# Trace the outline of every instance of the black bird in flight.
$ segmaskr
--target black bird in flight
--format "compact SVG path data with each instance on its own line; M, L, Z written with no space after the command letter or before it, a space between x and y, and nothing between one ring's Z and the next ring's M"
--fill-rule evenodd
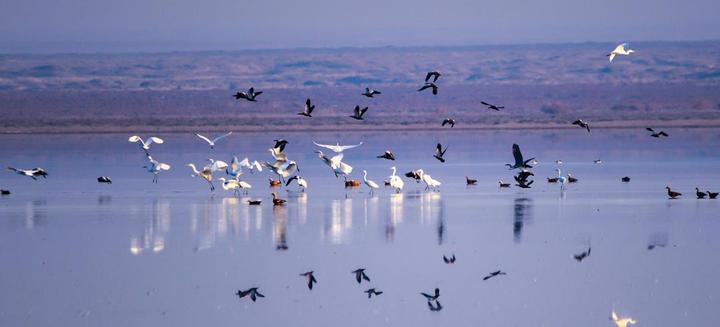
M235 293L239 298L244 298L244 297L249 295L251 300L254 302L256 301L257 297L265 297L264 295L258 292L258 288L256 286L245 291L239 290Z
M440 143L438 143L435 150L434 158L435 158L444 164L445 160L443 157L446 151L447 151L447 146L443 151L442 146Z
M500 109L504 109L506 107L502 106L499 106L492 104L489 103L484 101L481 101L481 104L486 105L488 109L497 110L495 111L500 111Z
M444 125L449 124L451 128L453 128L456 122L454 119L450 118L447 118L442 122L442 126L446 126Z
M372 90L368 88L366 88L364 93L361 94L363 95L370 98L374 97L374 95L377 95L382 94L381 92L376 90Z
M589 123L584 121L580 119L578 119L571 124L576 125L587 130L587 132L591 132L590 131Z
M456 258L454 254L449 258L444 255L443 256L443 261L447 264L454 264L456 260Z
M305 103L304 110L303 112L298 113L298 115L300 115L308 117L312 117L312 113L315 108L315 105L312 104L310 99L308 98Z
M438 86L434 83L430 82L426 82L419 90L418 88L418 92L425 90L429 88L432 88L432 93L433 95L437 95L438 93Z
M430 294L422 292L420 294L423 296L429 301L437 300L438 299L440 295L440 291L439 288L435 288L434 290L434 294Z
M510 170L519 168L522 169L531 168L533 167L527 163L535 159L534 157L526 160L523 160L523 156L519 147L519 145L515 144L513 144L512 148L512 152L515 160L515 164L506 164L506 166L508 166Z
M365 291L364 292L368 294L368 298L370 298L374 295L380 295L384 292L380 291L377 291L375 288L371 288Z
M309 271L301 274L299 275L306 277L307 281L308 288L311 290L313 289L313 284L318 282L314 276L314 272L313 271Z
M583 261L586 258L590 256L591 251L591 247L588 247L588 250L578 254L573 255L574 259L579 262Z
M621 180L621 181L626 183L629 182L630 182L631 178L628 176L624 176L626 177L622 177Z
M102 177L98 177L97 180L99 183L112 184L112 180L108 177L106 176L100 176Z
M275 143L273 147L273 148L278 149L278 152L283 152L285 147L289 142L286 140L281 138L273 140Z
M406 177L414 179L417 183L419 183L421 179L419 174L416 169L405 174Z
M395 161L395 157L394 155L390 150L386 150L382 155L378 156L377 157L377 158L381 158Z
M370 280L370 278L365 274L365 270L364 268L360 268L352 272L353 273L355 274L356 281L360 284L363 279L369 282Z
M653 128L647 127L646 130L652 133L651 134L650 136L653 137L658 138L662 136L666 137L670 136L665 132L664 131L656 132L655 132Z
M436 300L435 303L435 305L433 305L432 301L428 301L428 306L430 311L436 311L434 312L441 311L443 307L442 306L440 302Z
M436 82L441 75L441 73L437 71L431 71L427 73L425 78L425 82L427 82L431 79L429 78L433 78L433 83Z
M262 94L263 93L262 91L258 91L256 92L252 86L251 88L249 88L248 92L239 92L239 91L234 95L235 99L239 100L240 99L244 99L248 101L255 102L256 102L256 97Z
M501 271L502 270L498 270L493 272L492 272L488 275L483 278L484 281L497 276L502 275L506 275L506 273Z
M368 107L365 107L361 109L359 105L357 105L355 106L353 115L349 116L350 117L357 120L364 120L363 116L368 109Z
M466 180L466 185L476 185L477 183L477 179L472 179L467 176L465 176Z

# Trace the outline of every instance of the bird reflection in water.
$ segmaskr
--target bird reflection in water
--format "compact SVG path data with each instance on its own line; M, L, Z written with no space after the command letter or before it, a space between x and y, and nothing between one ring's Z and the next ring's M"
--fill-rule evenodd
M532 199L526 198L516 198L514 201L514 216L513 231L514 241L518 244L522 239L522 232L525 224L528 220L532 219Z
M193 203L191 206L191 231L196 237L196 244L194 247L195 252L209 249L213 247L216 241L217 234L216 225L216 217L222 215L217 211L220 207L215 204L213 199L205 199L203 203Z
M147 219L145 220L142 235L132 235L130 241L130 251L134 256L150 250L154 253L162 252L165 248L165 235L170 231L170 205L168 200L155 198L150 209L150 214L146 215ZM145 215L145 209L140 213Z
M277 250L289 250L287 239L287 212L285 206L273 206L272 212L273 216L273 240Z
M47 220L47 201L44 199L29 201L26 204L25 228L32 229L36 227L44 224Z
M385 230L385 235L386 241L391 242L394 240L395 229L398 224L402 223L403 217L403 205L404 197L402 193L395 193L390 195L389 217L388 217Z
M323 236L329 236L331 244L339 244L343 243L347 231L352 230L352 198L346 198L342 200L333 200L331 204L329 220L326 221L323 231Z
M111 201L112 197L108 195L99 195L98 198L97 202L99 206L108 205L112 202Z

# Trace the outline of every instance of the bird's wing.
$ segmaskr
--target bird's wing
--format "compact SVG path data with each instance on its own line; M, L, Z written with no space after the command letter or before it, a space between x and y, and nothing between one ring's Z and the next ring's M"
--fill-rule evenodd
M574 125L580 125L582 123L581 120L577 120L572 123Z
M619 318L615 312L613 311L612 310L611 315L612 320L614 320L615 321L619 319Z
M382 94L380 91L374 90L373 89L372 93L377 94Z
M419 89L418 90L418 91L422 91L432 86L428 84L426 84Z
M355 105L357 106L354 109L354 115L356 116L360 116L360 109L359 105Z
M662 130L659 134L659 135L668 136L668 134L663 131Z
M486 106L491 106L493 105L484 101L481 101L481 105L482 104Z
M447 119L446 119L442 122L442 126L444 126L449 123L451 122Z
M336 146L336 152L340 152L357 147L362 145L364 143L360 142L359 144L354 145L350 145Z
M368 109L368 107L365 107L361 109L360 112L360 116L363 116L364 114Z
M313 143L317 146L329 149L335 152L340 152L343 150L338 151L338 146L332 145L320 144L313 141Z
M264 91L257 91L259 92L254 92L254 95L257 96L261 95L263 92Z
M623 43L619 45L612 51L615 52L626 52L625 48L627 45L627 43Z
M217 142L222 139L232 134L232 132L229 132L225 134L219 136L214 139L213 138L213 143Z
M140 142L144 143L142 139L142 138L136 135L132 135L134 136L130 136L128 140L130 142L136 142L140 141Z
M609 62L612 62L614 58L617 55L614 53L615 52L611 53L607 56L609 56Z
M212 172L214 172L222 169L226 169L228 166L229 165L225 162L220 160L216 160L211 166L210 168Z
M519 145L515 144L513 144L512 149L513 155L515 159L516 165L523 165L524 163L522 154L520 150Z
M653 128L647 127L646 126L646 130L654 133L654 132Z
M294 176L290 178L286 181L286 186L289 186L290 184L293 180L297 180L298 178L298 176Z
M151 137L148 139L148 143L152 143L163 144L164 142L164 140L158 137Z
M428 72L426 75L425 80L426 82L433 76L433 72Z
M156 167L160 170L170 170L171 166L165 163L158 163Z
M214 142L212 141L208 138L200 134L196 133L195 135L200 138L204 140L209 144L211 144Z

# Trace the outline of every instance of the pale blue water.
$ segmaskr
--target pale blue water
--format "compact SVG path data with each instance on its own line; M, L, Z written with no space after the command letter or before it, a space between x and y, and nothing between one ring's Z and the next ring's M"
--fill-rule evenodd
M696 200L693 187L720 190L720 133L714 129L667 129L670 139L652 139L642 130L563 131L419 132L398 133L234 134L213 150L190 134L166 134L164 145L153 145L153 156L173 168L161 174L157 185L143 168L144 154L123 135L0 135L0 165L47 168L48 180L35 181L6 172L0 174L0 188L12 190L12 195L0 197L0 326L94 326L163 325L182 326L275 325L412 326L613 326L608 317L611 309L638 319L638 326L712 326L719 320L718 303L720 267L714 258L720 243L718 237L720 200ZM265 199L261 207L250 207L219 187L213 197L204 181L190 177L189 162L200 163L208 157L229 161L232 154L263 160L271 159L266 150L278 136L288 139L287 155L299 163L300 173L310 184L306 194L275 189L289 204L280 208L271 207L266 173L243 176L254 186L249 197ZM371 197L365 188L347 190L313 152L312 140L323 143L365 143L345 155L357 179L366 168L371 179L381 184L395 164L401 173L420 167L443 183L440 193L425 193L422 186L408 180L403 195L384 188ZM539 158L533 189L498 189L497 179L512 180L512 175L502 164L512 161L511 143L519 143L526 156ZM561 193L558 185L545 183L545 177L553 176L556 158L565 162L561 167L581 180ZM430 313L420 291L428 292L439 286L443 311ZM232 295L235 291L257 286L266 297L255 302ZM437 141L449 147L444 165L431 158ZM358 285L350 271L364 266L373 282ZM309 292L300 273L314 269L319 283ZM685 195L680 200L667 200L664 187L668 184ZM399 159L395 162L374 158L389 147ZM571 256L585 250L591 243L592 255L579 264ZM499 268L509 274L482 282L484 275ZM369 300L363 291L372 286L386 293ZM100 185L94 180L104 174L113 178L113 185ZM458 259L455 265L444 265L442 256L454 253ZM465 187L465 175L479 179L479 186ZM621 176L633 177L630 183L620 183ZM649 251L648 244L668 244Z

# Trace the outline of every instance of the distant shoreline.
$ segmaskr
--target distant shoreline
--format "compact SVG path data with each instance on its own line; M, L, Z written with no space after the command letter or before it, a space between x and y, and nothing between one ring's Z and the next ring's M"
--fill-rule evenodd
M460 122L453 128L440 126L440 124L374 124L370 123L353 125L348 124L335 126L321 125L247 126L239 127L233 124L223 125L150 126L143 125L133 126L113 126L95 125L69 126L39 126L27 128L5 128L0 131L0 135L45 134L88 134L111 133L115 134L128 133L176 133L219 132L232 131L236 133L252 133L275 132L300 133L305 132L393 132L434 131L465 132L469 131L496 130L555 130L578 129L578 127L570 124L548 123L520 123L498 124L464 124ZM591 129L626 129L651 127L656 128L703 128L720 127L720 119L695 119L691 120L636 120L591 122Z

